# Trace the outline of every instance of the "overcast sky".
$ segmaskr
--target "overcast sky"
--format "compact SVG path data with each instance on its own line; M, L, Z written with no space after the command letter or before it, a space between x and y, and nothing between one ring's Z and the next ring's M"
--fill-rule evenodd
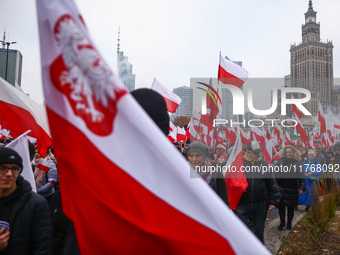
M116 58L118 25L121 31L121 48L133 66L133 70L136 75L136 88L145 87L150 88L154 77L170 89L181 86L190 86L190 77L217 77L219 51L233 60L241 60L250 77L275 77L280 78L289 73L290 58L289 51L291 43L301 43L301 26L304 22L304 14L308 8L308 0L244 0L240 1L230 0L174 0L170 1L156 0L95 0L76 0L78 7L86 22L92 37L97 47L114 71L116 71ZM38 34L35 0L0 0L0 29L1 37L6 26L7 41L17 41L11 48L21 51L23 58L22 89L39 103L43 102ZM340 0L313 0L313 6L317 14L317 19L321 24L321 41L333 40L334 48L334 77L340 77L340 20L339 16Z

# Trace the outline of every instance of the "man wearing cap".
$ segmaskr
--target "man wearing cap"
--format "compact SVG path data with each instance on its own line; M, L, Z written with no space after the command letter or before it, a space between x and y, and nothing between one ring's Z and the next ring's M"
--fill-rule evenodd
M52 227L51 218L47 201L41 196L33 192L29 182L24 179L20 174L23 168L22 159L17 152L9 148L4 147L0 149L0 221L7 222L9 226L9 232L3 228L0 229L0 254L18 254L22 255L29 254L52 254Z
M228 156L226 152L226 145L224 144L218 144L216 147L215 163L220 164L218 165L222 165L226 163L228 158Z
M266 193L269 197L269 211L278 206L280 198L280 193L276 182L273 173L265 172L261 171L266 167L268 167L268 163L260 158L259 155L262 150L258 142L256 141L251 141L247 146L247 150L243 158L244 162L244 170L248 184L248 188L243 193L235 212L240 219L248 226L251 218L253 225L253 232L263 244L264 242L264 234L265 212L265 207Z
M203 143L198 141L195 141L187 147L189 163L194 169L207 183L228 206L229 204L227 192L226 183L222 173L216 171L212 172L209 167L211 167L211 163L208 159L209 152L207 147Z

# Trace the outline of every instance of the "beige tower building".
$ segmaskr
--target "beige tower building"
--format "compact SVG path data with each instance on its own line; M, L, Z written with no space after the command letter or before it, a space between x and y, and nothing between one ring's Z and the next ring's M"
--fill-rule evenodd
M320 23L317 22L316 16L317 12L314 11L312 1L310 0L309 3L309 7L305 15L305 24L302 25L302 42L298 45L291 45L290 51L291 57L291 86L294 87L306 88L311 92L312 96L311 100L304 106L314 115L317 115L318 111L318 102L320 101L324 107L330 106L332 101L333 81L333 46L332 41L322 42L320 38Z

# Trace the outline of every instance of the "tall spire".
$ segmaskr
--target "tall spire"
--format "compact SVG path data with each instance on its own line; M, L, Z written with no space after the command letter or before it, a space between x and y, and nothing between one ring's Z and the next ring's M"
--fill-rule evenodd
M118 37L117 42L118 40L117 47L117 56L119 54L120 50L120 27L118 27Z
M3 47L1 48L5 49L6 43L6 30L4 30L3 38L2 45Z
M309 0L309 9L307 9L313 11L313 5L312 0Z

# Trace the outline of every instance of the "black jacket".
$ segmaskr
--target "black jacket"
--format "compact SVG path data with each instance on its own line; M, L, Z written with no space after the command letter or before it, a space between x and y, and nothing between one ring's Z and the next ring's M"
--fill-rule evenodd
M32 254L37 255L44 254L48 255L52 254L52 223L48 204L45 198L33 192L29 182L25 180L22 176L19 176L17 180L17 189L10 195L6 198L1 200L0 206L0 210L10 210L9 222L10 226L10 232L11 232L8 246L4 251L0 252L1 255L30 255Z
M229 202L227 189L226 182L222 173L218 172L214 172L213 175L212 179L209 185L209 187L210 185L217 194L225 203L228 207L229 206ZM215 185L212 183L215 182Z
M268 167L268 163L263 160L256 161L253 165L249 160L244 159L245 172L248 184L248 187L243 193L240 200L240 203L256 203L260 202L265 201L266 197L266 188L269 198L269 203L273 205L278 206L280 198L280 194L277 183L276 183L274 175L271 173L267 172L263 174L261 170L263 166ZM255 171L249 171L251 167Z
M276 174L276 180L280 188L282 195L280 202L280 205L287 206L294 206L298 205L299 194L298 191L300 189L304 191L305 187L304 175L300 170L300 164L297 160L293 159L289 159L285 157L281 157L278 161L276 165L279 166L288 166L292 165L291 169L296 169L296 173L294 170L287 176L287 173L285 173L286 176L280 176L280 173ZM287 177L283 179L282 177Z

